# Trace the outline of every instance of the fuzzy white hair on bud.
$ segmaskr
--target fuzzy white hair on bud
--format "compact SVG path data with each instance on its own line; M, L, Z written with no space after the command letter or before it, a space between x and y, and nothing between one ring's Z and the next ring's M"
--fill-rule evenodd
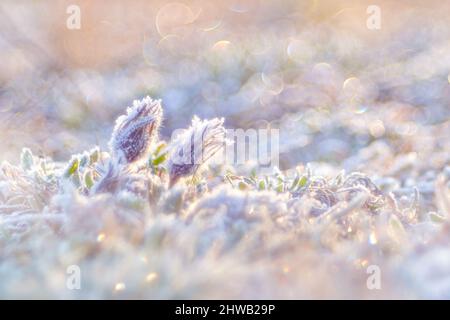
M109 145L112 157L116 159L119 163L126 164L132 163L141 159L148 151L152 141L156 139L163 115L163 111L161 105L161 100L154 100L148 96L143 99L134 101L132 107L127 107L127 114L117 118L116 122Z
M169 184L172 186L182 177L194 174L199 167L208 160L228 143L226 136L226 131L223 126L224 118L216 118L209 120L201 120L195 116L190 127L181 134L171 143L170 150L170 155L168 163L168 169L170 180Z

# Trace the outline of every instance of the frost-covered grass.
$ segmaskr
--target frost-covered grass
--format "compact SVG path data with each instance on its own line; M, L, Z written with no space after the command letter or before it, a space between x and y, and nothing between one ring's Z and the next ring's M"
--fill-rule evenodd
M226 144L222 120L193 120L192 126L174 140L166 142L158 139L158 130L162 120L161 102L147 98L135 101L124 116L118 118L107 150L93 149L73 156L65 164L35 156L30 149L24 149L18 165L3 162L0 172L0 247L0 292L3 297L102 298L331 298L426 297L449 298L448 271L450 253L448 242L450 208L449 185L450 178L449 153L439 169L423 171L415 162L397 157L390 166L394 176L369 176L359 172L320 176L309 165L282 172L277 169L270 175L258 175L254 169L247 176L238 174L229 167L209 167L205 161ZM368 265L377 265L381 270L382 290L370 291L366 285ZM81 290L68 290L66 269L72 265L80 266L81 273ZM418 184L402 182L400 172L409 165L418 173ZM369 156L382 147L371 145L362 152ZM192 160L181 159L188 150ZM205 157L198 158L199 144Z

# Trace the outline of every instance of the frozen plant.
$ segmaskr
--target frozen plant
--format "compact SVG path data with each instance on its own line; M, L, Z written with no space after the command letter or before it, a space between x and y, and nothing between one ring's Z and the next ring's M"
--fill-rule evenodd
M209 120L201 120L197 117L193 117L191 126L176 138L172 143L170 147L170 156L168 161L169 185L172 186L182 177L195 174L199 167L213 156L229 142L226 138L226 132L223 126L224 118L216 118Z
M284 297L289 290L296 298L320 288L319 297L341 297L334 290L343 284L356 296L373 297L365 288L366 279L356 282L348 277L329 278L336 268L346 275L362 274L367 265L414 260L419 262L416 270L413 266L405 281L400 276L394 284L406 289L412 285L416 295L426 297L448 297L447 260L435 259L433 251L427 252L435 243L448 246L449 170L444 169L444 161L431 179L433 188L427 199L410 182L404 183L394 174L394 182L387 192L378 182L388 173L360 172L339 170L321 171L320 167L300 164L287 170L274 169L273 174L263 175L254 168L242 170L230 165L200 172L199 167L220 151L227 143L223 119L201 120L194 116L191 126L171 141L157 140L157 132L162 120L161 103L148 97L135 103L117 121L110 143L110 152L102 152L98 147L76 154L63 163L35 156L30 150L24 148L19 166L6 163L0 166L0 277L0 296L34 297L37 291L31 287L17 294L18 281L36 270L48 270L38 290L52 297L68 294L64 281L54 276L54 270L63 270L71 263L79 264L91 277L84 280L89 287L88 296L104 298L191 298L210 297L214 291L219 299L224 297L224 287L232 281L234 287L225 293L230 297ZM386 277L397 269L384 267ZM410 186L407 192L400 192L403 184ZM438 280L432 279L437 269ZM436 257L445 256L439 250ZM84 290L79 297L87 297ZM425 175L418 171L417 178ZM362 284L365 291L358 291Z
M161 100L154 100L148 96L141 100L135 100L132 107L127 108L127 114L119 117L116 122L109 145L111 151L112 157L116 159L119 163L132 163L141 159L148 153L150 145L157 136L163 115L163 111L161 105Z

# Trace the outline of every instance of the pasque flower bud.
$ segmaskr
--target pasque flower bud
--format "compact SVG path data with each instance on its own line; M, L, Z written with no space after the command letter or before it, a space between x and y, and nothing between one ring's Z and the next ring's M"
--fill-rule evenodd
M141 100L135 100L132 107L127 108L127 114L119 117L116 122L109 145L112 157L116 159L119 163L126 164L132 163L142 158L147 153L152 141L156 138L162 119L163 113L160 100L153 100L148 96Z
M226 136L226 131L223 125L224 119L215 118L211 120L201 120L195 116L192 121L192 125L180 135L171 144L170 149L170 155L168 163L168 169L170 181L170 186L176 183L181 177L194 174L199 167L209 159L217 152L226 145L227 141Z

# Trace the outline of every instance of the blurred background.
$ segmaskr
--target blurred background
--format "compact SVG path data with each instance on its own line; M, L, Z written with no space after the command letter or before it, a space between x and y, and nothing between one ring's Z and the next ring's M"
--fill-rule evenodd
M397 154L426 149L432 135L433 148L447 150L449 133L450 97L450 1L283 0L152 1L138 0L1 0L0 7L0 159L16 161L22 147L29 146L36 154L47 155L61 161L96 144L105 148L115 120L132 101L147 95L162 99L166 117L162 134L167 139L173 130L187 126L194 114L203 117L225 116L228 128L259 128L269 126L280 129L281 168L288 169L303 161L322 161L355 170L352 156L375 141L383 140ZM381 11L381 29L372 31L367 27L368 5L377 5ZM81 13L81 29L72 30L66 26L69 5L78 5Z

